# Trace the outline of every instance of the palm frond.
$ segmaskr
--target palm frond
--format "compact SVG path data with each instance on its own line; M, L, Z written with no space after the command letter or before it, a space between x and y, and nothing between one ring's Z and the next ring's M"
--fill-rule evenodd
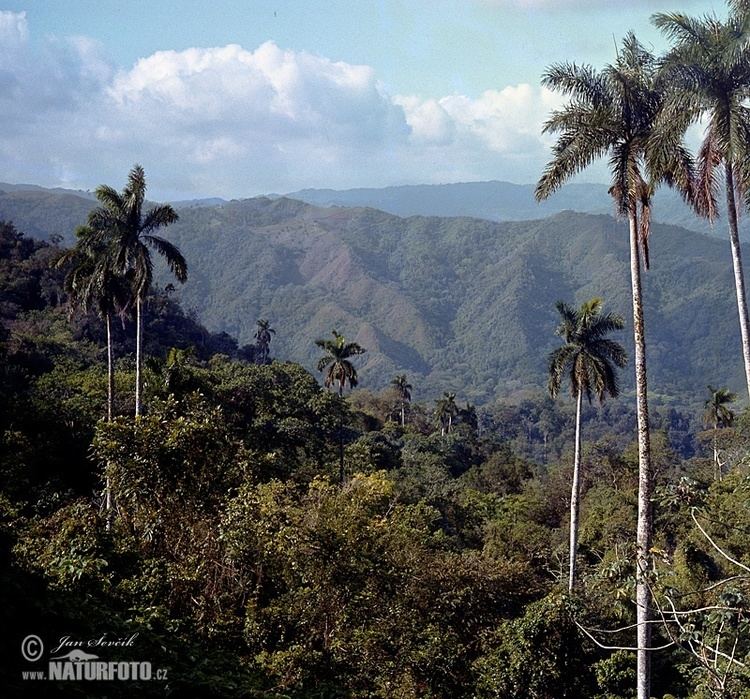
M144 235L143 239L147 244L155 249L165 260L170 270L180 283L184 283L187 279L188 272L186 260L182 254L176 246L165 239L158 236L150 235Z
M578 65L574 63L561 63L550 66L544 73L541 80L542 84L550 89L563 93L594 107L606 105L610 98L607 81L589 65Z
M179 217L177 213L171 205L166 204L153 207L149 210L144 218L141 228L142 234L149 234L154 230L161 227L169 225L178 221Z

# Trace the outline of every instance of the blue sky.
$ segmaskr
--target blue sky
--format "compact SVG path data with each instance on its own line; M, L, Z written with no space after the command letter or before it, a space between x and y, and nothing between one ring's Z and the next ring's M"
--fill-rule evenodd
M0 13L0 180L89 189L104 181L119 187L133 161L145 166L154 197L169 198L214 195L236 197L314 187L347 187L495 179L523 182L535 181L547 156L549 141L540 136L540 125L560 99L539 86L539 78L546 65L567 59L601 66L613 57L615 41L631 28L658 51L663 45L648 18L655 11L724 12L723 2L639 0L410 0L301 2L89 0L5 2ZM603 179L602 167L592 169L586 179Z

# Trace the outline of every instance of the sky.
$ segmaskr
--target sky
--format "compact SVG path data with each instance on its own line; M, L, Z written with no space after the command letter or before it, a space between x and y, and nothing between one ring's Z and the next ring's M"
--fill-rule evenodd
M648 20L654 12L725 13L725 3L700 0L315 0L35 0L0 2L0 181L93 190L101 182L121 188L134 162L145 166L150 199L182 199L209 196L236 198L313 188L347 188L496 179L519 183L536 182L549 155L551 140L540 132L547 115L564 101L539 84L544 69L555 62L576 61L600 67L613 60L616 44L629 29L656 52L665 45ZM606 169L599 163L583 176L588 181L606 181Z

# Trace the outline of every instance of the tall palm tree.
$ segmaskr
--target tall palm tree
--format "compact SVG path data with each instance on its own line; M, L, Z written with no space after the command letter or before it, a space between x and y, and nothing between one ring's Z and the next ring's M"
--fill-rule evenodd
M458 414L458 407L455 401L456 393L444 392L443 396L439 399L435 401L436 405L436 410L435 415L441 427L441 436L452 433L453 419Z
M141 165L135 165L129 174L127 183L121 194L107 185L100 185L95 191L95 196L101 205L89 213L88 223L98 240L106 244L113 269L119 274L132 274L136 308L137 325L136 336L136 378L135 415L141 415L142 400L143 306L152 283L153 273L152 249L162 256L177 280L183 283L187 280L187 263L177 247L162 237L155 235L155 231L178 220L178 215L170 205L157 205L143 212L146 189L145 173Z
M718 443L718 429L731 426L735 417L734 412L727 406L737 400L737 395L729 391L725 388L716 388L709 385L710 398L704 403L705 411L703 418L704 424L711 427L713 431L713 455L717 478L722 480L722 472L719 458Z
M564 344L549 355L549 372L548 391L554 399L558 394L565 375L569 375L571 396L576 400L576 423L574 460L570 508L569 559L569 573L568 590L572 591L575 583L580 491L581 451L581 422L582 400L585 395L590 405L594 394L602 403L606 396L617 397L619 390L616 367L623 368L628 360L625 351L619 343L607 338L608 333L624 328L624 321L621 316L609 313L602 315L602 299L593 297L577 310L560 301L556 307L562 318L555 333L564 339Z
M257 330L255 334L256 344L256 360L258 364L266 364L268 361L270 343L273 335L277 331L270 327L270 321L260 318L257 322Z
M71 267L64 280L64 289L69 296L73 305L77 306L86 313L93 309L105 321L107 340L107 421L111 422L113 418L114 390L114 364L111 322L113 314L122 316L127 313L132 299L131 283L127 276L119 275L113 270L107 255L106 247L94 236L91 230L85 227L79 227L76 232L77 241L75 247L62 254L56 261L56 267ZM105 509L109 514L112 504L110 481L108 474L105 481ZM110 529L110 522L108 517L106 529Z
M111 325L112 317L117 314L122 317L130 307L132 296L130 281L127 277L116 273L109 262L106 248L87 227L79 227L76 232L77 241L75 246L61 255L56 262L56 267L70 267L64 281L64 289L69 296L73 305L78 307L86 313L94 309L105 322L107 341L108 385L107 404L107 420L111 422L113 415L114 393L114 364Z
M669 103L656 82L657 63L654 57L640 45L634 35L627 34L615 62L599 72L588 66L569 64L554 65L546 71L542 83L571 97L570 102L560 110L553 113L545 125L544 132L559 134L550 163L546 167L535 191L538 200L546 199L566 181L600 158L608 156L612 181L611 191L618 214L627 217L629 223L630 259L635 357L639 467L637 543L637 627L638 631L637 686L638 699L648 699L650 688L650 592L644 576L648 568L653 530L652 495L653 487L647 393L647 376L641 278L641 256L647 267L650 226L651 193L658 182L677 185L686 198L692 197L692 160L675 125L679 123L667 109Z
M329 388L338 382L338 395L342 397L346 382L351 389L358 385L358 377L356 369L350 360L352 357L363 354L366 350L355 342L347 343L344 336L333 330L333 339L319 339L314 343L326 353L318 360L317 369L321 372L327 369L324 381L325 388Z
M747 390L750 398L750 328L738 228L737 197L740 192L747 194L750 183L750 108L746 105L750 94L750 2L735 0L731 5L733 9L725 23L714 16L695 18L679 13L658 13L651 20L672 42L672 48L664 59L662 73L664 81L673 87L674 100L682 117L682 129L704 116L708 120L698 158L696 197L694 205L698 213L713 221L717 217L718 209L716 198L723 168L728 224Z
M401 426L405 427L405 405L411 401L411 392L413 388L411 384L409 383L405 374L399 374L391 381L391 385L399 396L400 404Z
M352 357L363 354L366 350L355 342L347 343L344 336L333 330L333 339L318 339L315 343L318 347L324 350L325 354L318 360L317 369L321 372L326 371L324 382L325 388L330 388L338 382L338 394L341 399L347 382L352 389L358 385L358 377L356 369L351 361ZM343 409L342 409L339 425L340 471L340 481L343 485L345 478L344 459Z

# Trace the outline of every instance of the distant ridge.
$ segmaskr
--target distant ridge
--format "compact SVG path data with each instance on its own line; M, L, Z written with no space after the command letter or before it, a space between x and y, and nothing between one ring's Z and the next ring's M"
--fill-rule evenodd
M445 217L466 216L496 221L531 220L548 217L564 211L613 215L614 207L606 184L567 184L546 201L539 203L534 199L534 185L526 184L522 185L499 181L482 181L447 184L390 186L381 188L361 188L341 190L327 189L303 189L286 195L319 206L371 207L400 216L441 216ZM653 215L655 221L677 225L698 232L721 237L725 236L725 228L721 220L713 228L705 221L695 216L677 193L667 189L660 189L654 199ZM750 226L746 220L742 225L743 239L750 239Z
M48 192L62 194L68 194L92 200L96 197L91 192L84 190L75 190L58 187L52 188L48 188L33 184L26 184L24 183L16 184L0 182L0 191L5 192L18 192L25 191Z

